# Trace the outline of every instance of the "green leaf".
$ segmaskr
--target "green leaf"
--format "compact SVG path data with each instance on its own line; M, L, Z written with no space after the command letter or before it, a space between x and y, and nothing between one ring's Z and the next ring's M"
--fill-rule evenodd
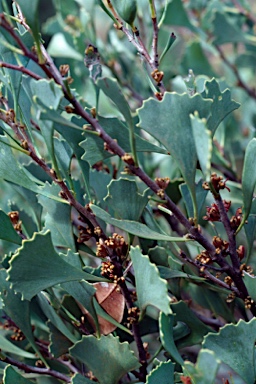
M26 378L21 375L13 366L9 365L7 365L4 370L3 380L3 384L14 384L12 383L19 384L33 384L34 382L33 380L33 382L26 377Z
M248 216L246 225L244 227L245 232L247 241L247 249L246 264L250 257L250 256L253 246L256 233L256 199L254 199L253 198L251 207L249 216Z
M0 270L1 293L1 297L4 305L4 310L8 317L9 316L16 325L23 333L34 350L46 364L44 357L42 356L38 347L35 341L32 329L31 323L30 306L30 302L26 300L21 300L21 295L15 293L13 288L10 288L10 284L6 279L7 275L5 270Z
M64 34L60 32L54 34L48 46L47 52L53 57L62 58L66 58L73 59L79 61L83 61L83 56L75 49L68 43Z
M188 293L193 302L196 302L200 306L211 311L215 317L220 316L230 323L235 321L234 315L233 317L233 312L225 301L225 297L219 294L219 292L212 289L213 285L207 286L207 282L204 284L199 285L194 284L193 286L189 285L188 288Z
M216 377L219 365L220 365L220 360L215 355L212 351L205 349L201 349L199 353L196 364L195 365L188 361L184 361L184 373L185 375L189 374L190 378L191 378L193 383L200 384L205 384L207 380L207 384L212 384L216 383Z
M207 126L214 136L214 134L217 128L224 118L229 114L240 107L240 104L231 99L231 93L229 89L225 89L222 93L217 82L214 78L212 80L206 81L205 85L205 89L201 96L207 99L212 99L213 102L211 106L211 114L207 121Z
M96 318L95 310L92 301L94 295L96 291L96 289L90 284L85 281L77 282L79 281L72 281L70 282L66 282L61 284L62 288L67 291L70 295L84 307L85 307L94 318Z
M202 281L200 282L205 281L205 278L200 277L192 275L189 274L178 270L173 270L164 266L158 266L158 268L160 275L163 279L184 278L189 280Z
M65 324L63 320L60 317L55 311L53 307L47 299L43 293L39 293L36 298L37 303L49 321L67 338L73 343L75 343L76 342L78 337L75 336Z
M7 144L9 143L5 136L0 136L0 179L6 180L16 184L22 186L35 192L40 193L40 190L36 183L33 181L33 177L26 171L25 173L24 169L14 156L11 147Z
M54 80L45 80L47 79L36 80L32 79L30 83L31 92L32 92L34 100L37 101L38 98L45 106L46 106L50 109L53 110L52 109L56 110L63 96L63 94L61 86L57 84Z
M205 53L206 49L205 52L202 47L202 42L197 40L192 40L191 44L188 41L185 51L184 58L182 63L184 68L184 70L186 73L188 68L191 68L196 75L201 75L203 74L210 77L216 76L216 71L215 73Z
M18 6L19 5L20 6L22 13L27 23L31 29L32 34L35 41L36 48L39 64L44 64L45 62L45 58L42 53L41 48L41 36L39 33L39 16L38 14L39 0L34 0L31 4L29 3L25 0L19 0ZM27 34L29 35L30 30Z
M22 349L15 345L6 338L0 333L0 339L1 351L9 353L25 358L32 359L36 359L36 355L26 351L27 350Z
M129 24L132 25L134 20L136 16L137 10L137 0L112 0L112 3L114 7L118 13L121 18Z
M117 119L111 118L105 118L99 117L99 123L103 126L105 131L112 137L116 139L119 145L127 152L131 152L131 148L129 140L129 130L122 122ZM83 148L85 153L83 154L82 159L88 161L92 165L99 161L113 156L114 155L104 150L104 144L101 138L94 136L88 134L86 140L80 143L81 147ZM166 154L168 152L166 150L149 142L142 138L137 134L135 134L136 144L136 148L137 152L151 152L162 153ZM86 132L83 134L86 135Z
M134 269L135 274L136 286L139 307L143 315L148 305L151 305L157 308L165 314L167 315L172 313L170 307L170 300L168 294L168 286L166 281L160 277L159 272L155 264L151 263L148 256L142 254L138 246L136 247L131 247L130 254Z
M86 377L81 375L77 373L72 379L71 384L95 384L95 381L92 381L87 378Z
M23 15L26 20L26 22L31 28L33 32L33 33L37 33L39 28L38 22L39 20L38 12L39 0L34 0L31 2L26 1L28 0L19 0L18 5L20 6Z
M65 260L65 256L62 257L56 253L51 240L50 232L43 233L35 233L31 239L23 241L22 246L17 251L10 261L10 267L8 270L8 279L12 284L14 290L22 293L22 298L29 300L42 290L64 282L80 280L86 280L99 281L100 279L81 270L74 267Z
M242 179L243 202L243 207L244 213L242 222L238 230L242 227L246 220L249 215L252 203L253 195L256 183L256 168L252 165L256 163L256 138L253 138L249 143L246 149L243 168Z
M43 105L52 110L56 111L63 96L62 88L52 80L49 81L44 79L37 81L32 79L30 83L30 87L33 97L34 102L40 107ZM54 141L54 136L53 138L54 131L53 126L53 122L48 120L48 121L43 120L43 121L38 122L41 132L46 144L48 152L51 158L53 164L53 168L57 171L57 165L55 156ZM37 118L33 120L37 122Z
M106 204L112 208L117 215L118 219L122 219L134 221L138 221L140 217L144 208L148 202L148 194L147 196L148 189L144 190L143 194L139 193L136 182L132 180L121 178L117 180L112 180L108 187L108 194L105 199Z
M204 207L205 210L205 200L207 196L208 192L208 191L202 188L203 181L199 179L199 181L196 185L196 198L198 210L198 216L200 217L201 212ZM194 217L194 213L193 204L187 185L183 183L183 184L178 185L180 190L186 206L187 212L189 217Z
M83 336L82 340L77 342L70 350L70 353L72 357L76 358L86 365L93 373L97 378L101 384L117 384L118 380L120 380L124 374L132 370L137 369L140 365L130 348L128 342L120 343L119 337L114 337L111 333L107 336L103 336L99 339L91 335L87 336Z
M119 112L121 112L124 117L129 129L129 137L132 154L136 164L137 164L137 160L136 145L134 131L134 124L129 105L125 98L119 85L116 79L110 78L99 78L96 84L99 88L113 101L117 108ZM135 11L136 9L136 0L118 0L116 4L122 7L122 9L132 7L135 3Z
M133 125L133 121L129 105L125 98L119 85L116 79L104 77L97 80L97 84L100 89L112 100L124 117L128 125L128 126ZM118 0L119 3L126 2L126 0ZM132 1L127 1L130 2Z
M214 42L215 45L221 45L227 43L256 43L256 40L249 35L242 32L240 26L231 21L229 17L225 14L216 11L213 23L213 36L215 37Z
M52 355L56 358L68 353L69 348L74 344L70 340L49 321L48 320L47 325L50 331L50 339L49 350Z
M212 331L213 330L198 319L198 318L186 304L185 302L181 301L177 303L171 304L171 308L174 314L176 314L176 321L185 323L190 329L190 334L182 339L177 341L178 349L186 346L198 344L202 342L203 336Z
M165 248L157 245L149 250L148 255L150 259L151 262L155 263L158 267L159 269L159 266L163 266L167 267L169 266L168 261L168 254Z
M145 225L141 223L135 221L123 220L118 220L113 218L106 212L98 206L92 204L90 207L95 215L99 218L105 222L123 230L129 233L137 236L142 238L154 240L163 240L167 241L182 242L189 240L185 238L176 237L172 237L155 232Z
M66 204L61 203L42 195L38 197L38 201L44 208L46 212L45 220L45 224L44 226L46 229L51 231L51 235L52 241L54 246L68 248L75 252L75 246L74 239L73 230L71 222L71 206ZM60 188L57 184L51 184L46 183L43 189L45 191L51 195L59 196Z
M70 169L70 168L73 152L70 146L65 140L54 137L54 151L56 159L58 164L58 168L62 171L62 175L63 174L65 179L71 184Z
M172 314L168 316L163 313L161 313L159 319L160 338L163 346L164 348L171 356L175 361L176 362L182 366L184 362L181 356L178 351L174 341L173 331L174 321L175 317Z
M175 93L170 93L166 92L162 101L158 101L151 98L144 102L142 107L137 110L140 118L139 127L147 131L169 150L170 153L176 161L188 186L195 205L195 176L197 160L197 154L193 135L191 135L192 127L191 128L190 114L198 111L200 118L206 118L209 114L212 101L203 99L198 93L191 97L187 94L180 95Z
M49 109L45 108L43 113L41 113L41 119L50 120L55 122L54 126L55 130L59 132L72 149L76 157L81 169L85 184L86 189L86 193L90 196L89 185L89 164L87 163L87 159L81 160L84 153L83 149L79 145L84 138L84 131L80 125L83 125L84 123L82 119L75 119L73 120L79 124L74 123L63 118L55 112L54 113Z
M164 24L174 26L180 26L188 28L192 30L193 31L197 30L196 29L191 23L189 18L184 8L183 4L181 0L173 0L169 2L169 3L166 10L165 17L163 21Z
M256 377L255 374L255 357L256 325L256 319L254 318L247 323L243 320L240 319L237 324L228 324L221 328L217 334L210 333L206 336L202 346L214 352L220 361L228 365L244 380L246 384L250 384L254 382Z
M21 245L21 238L14 229L10 219L8 215L3 211L0 208L0 239L20 245Z
M104 199L106 196L108 192L107 186L109 185L112 179L112 175L107 173L103 171L103 172L96 171L95 169L91 169L90 172L90 185L94 192L96 196L96 201L99 203L102 208L106 208L107 210L107 207L106 203Z
M213 149L212 142L211 131L207 129L206 119L200 119L197 113L193 114L195 115L190 115L191 122L194 139L196 148L197 156L201 169L205 179L209 181L211 171L211 167L212 147Z
M148 374L146 384L174 384L174 364L170 361L166 362L162 362Z

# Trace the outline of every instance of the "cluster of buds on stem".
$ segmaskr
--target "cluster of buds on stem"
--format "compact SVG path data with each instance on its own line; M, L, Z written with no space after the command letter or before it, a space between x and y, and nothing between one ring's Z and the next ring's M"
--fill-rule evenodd
M64 64L59 67L59 71L61 75L68 84L71 84L73 82L73 78L71 76L67 76L69 72L70 68L68 64Z
M134 159L133 158L129 153L125 153L121 158L123 161L129 165L135 165Z
M227 189L230 193L230 189L226 186L227 180L224 181L222 176L219 176L215 173L211 174L210 183L213 189L216 193L219 193L220 190ZM202 186L205 190L209 190L211 189L209 184L208 182L204 182Z
M121 260L126 258L126 257L128 250L128 245L125 240L123 236L119 235L115 232L113 235L104 241L101 238L100 240L97 244L97 248L96 255L99 257L104 258L111 255L111 250L114 250L116 256L118 256Z
M251 307L254 302L254 300L250 297L252 296L247 296L244 301L245 303L245 308L247 309L251 309Z
M7 318L7 319L3 326L4 328L5 329L13 332L11 336L10 335L11 340L16 341L22 341L26 338L22 331L19 329L11 319ZM33 329L32 330L33 332Z
M79 234L77 241L79 243L83 243L90 240L93 235L92 229L88 227L78 226Z
M155 70L151 72L151 75L154 80L155 80L158 85L160 84L164 76L164 72L162 71L157 70L159 69L155 69Z
M224 282L231 287L231 285L233 285L234 284L232 278L230 276L226 276L224 279Z
M170 182L170 178L169 177L165 177L163 178L155 178L155 181L156 183L159 187L160 188L164 190L166 189Z
M227 256L228 252L229 243L225 240L224 240L218 236L214 236L213 239L213 244L216 249L216 253L218 256L221 252L222 254L222 256Z
M240 273L241 271L243 276L243 271L244 271L251 275L252 277L253 275L253 268L251 266L247 265L244 263L240 265Z
M110 170L108 166L103 163L103 161L100 161L96 163L91 167L94 169L98 172L103 171L101 172L105 172L109 174L110 174Z
M228 303L229 303L233 302L236 297L235 291L234 293L233 291L227 296L226 301Z
M201 253L196 256L195 260L203 266L200 268L200 272L203 272L205 269L206 265L207 265L211 264L212 260L208 251L204 250Z
M105 262L102 262L101 269L101 275L113 281L113 283L117 285L122 284L125 280L126 279L122 276L118 276L120 272L118 268L112 263L109 261Z
M165 197L165 191L170 182L170 178L169 177L165 177L163 178L155 178L155 181L159 188L161 188L157 191L157 195L163 200Z
M19 218L19 212L17 211L12 211L8 213L8 215L11 221L14 228L18 234L22 234L22 222Z
M132 324L133 324L138 322L140 314L140 311L138 307L133 307L128 309L128 315L127 320L128 324L127 324L129 328Z
M221 220L220 215L219 209L216 203L212 203L210 207L208 205L206 208L206 216L203 217L203 219L209 221L214 222L219 221ZM223 200L224 207L226 212L228 212L230 208L231 204L231 201L229 201Z
M230 224L233 230L236 231L240 225L242 221L242 209L240 208L239 207L236 211L235 215L231 217L230 222Z
M245 254L245 247L242 245L240 245L236 251L237 251L237 254L240 260L240 261L244 258Z

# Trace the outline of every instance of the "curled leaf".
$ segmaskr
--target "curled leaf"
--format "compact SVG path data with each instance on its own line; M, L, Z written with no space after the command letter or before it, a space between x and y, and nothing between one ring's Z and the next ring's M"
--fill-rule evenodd
M111 316L113 319L119 323L121 323L123 317L125 302L123 295L117 290L117 286L112 283L102 282L93 284L96 289L95 297L97 301L107 314ZM115 330L117 326L108 321L98 314L98 321L101 334L107 335ZM89 313L87 309L79 303L78 304L83 314L85 314L93 327L96 330L95 324L92 317Z

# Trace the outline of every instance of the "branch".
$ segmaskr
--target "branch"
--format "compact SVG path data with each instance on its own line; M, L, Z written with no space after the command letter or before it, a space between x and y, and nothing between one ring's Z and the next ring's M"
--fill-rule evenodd
M138 322L136 322L131 324L133 336L138 349L139 359L141 364L140 371L140 375L139 379L143 381L144 382L146 381L147 371L147 357L146 353L140 333L139 326ZM121 290L123 295L125 298L128 309L134 307L133 303L131 299L130 293L125 283L124 281L124 283L120 285Z
M195 315L204 323L212 327L216 330L218 331L219 329L225 325L225 323L218 319L213 318L209 318L193 310L192 310Z
M149 0L150 5L152 22L153 28L153 35L152 48L154 59L154 64L157 69L159 67L158 52L158 25L156 11L155 4L154 0Z
M14 70L19 71L27 75L36 80L40 80L43 79L42 77L31 71L23 66L15 65L8 63L0 61L0 68L2 67Z
M74 112L86 120L93 128L107 145L110 150L117 155L126 163L130 170L142 180L154 193L163 195L160 197L166 201L166 205L173 213L176 218L187 230L190 234L190 236L205 248L211 256L216 258L215 248L209 240L199 232L198 228L193 226L181 211L165 192L162 191L159 187L141 168L134 165L134 161L131 156L126 154L122 148L106 133L97 120L86 111L74 96L68 91L58 70L54 64L51 58L42 45L42 50L47 60L47 65L38 63L37 57L26 48L21 40L15 33L12 27L6 20L4 15L0 14L0 23L13 37L23 51L25 56L29 57L40 66L49 78L53 78L56 83L61 85L65 98L74 106ZM233 280L240 292L240 297L244 299L249 295L242 279L241 273L236 271L227 263L222 255L219 255L216 262L222 267L229 266L228 273ZM68 199L71 204L88 219L96 224L96 220L93 214L89 213L87 209L77 202L63 181L59 181L56 177L53 170L45 168L48 172L52 173L51 177L64 189L64 193L67 194ZM140 48L149 61L150 57L144 46L140 44ZM252 305L251 311L256 315L256 306ZM228 62L233 69L238 77L240 73ZM256 92L250 89L247 92L252 92L255 99L256 97ZM221 55L223 55L222 51L217 47ZM149 62L152 68L153 63ZM34 160L38 160L34 155ZM234 254L233 247L231 252ZM223 56L226 62L226 58Z
M240 294L237 288L234 287L227 284L221 280L214 276L208 271L204 268L208 267L211 268L211 267L209 264L208 266L198 262L198 261L187 257L185 253L182 251L180 255L183 261L194 266L198 269L202 268L204 269L202 273L208 280L210 280L221 287L230 291L231 291L235 292L237 296L240 296ZM228 268L228 264L224 267L218 271L225 272L226 272L229 267Z
M216 204L217 204L220 215L221 221L226 231L228 239L229 245L230 258L231 258L232 265L234 269L237 273L240 273L240 261L237 255L236 246L235 232L232 228L228 217L227 212L224 206L223 201L220 194L218 193L215 197Z
M6 356L0 356L0 359L4 362L11 365L15 366L26 373L34 373L42 375L47 375L63 381L66 383L71 383L72 379L70 377L60 373L57 371L51 369L45 368L41 368L33 366L28 365L24 363L18 361L10 357Z

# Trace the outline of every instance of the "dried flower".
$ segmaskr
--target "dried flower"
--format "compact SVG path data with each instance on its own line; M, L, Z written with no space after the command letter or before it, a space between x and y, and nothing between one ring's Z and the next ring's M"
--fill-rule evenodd
M226 184L228 180L223 181L223 177L221 176L217 176L216 172L215 174L214 172L211 176L210 182L214 190L218 193L219 193L219 191L223 189L227 189L230 193L230 188L227 187ZM202 186L205 190L210 190L210 188L209 183L205 182L204 182Z
M231 217L230 222L230 224L233 230L235 231L240 225L242 221L242 209L240 208L239 207L236 211L235 215Z
M156 183L159 187L160 188L164 190L166 189L170 182L170 178L169 177L165 177L163 178L155 178L155 181Z
M216 221L220 221L220 215L218 207L216 203L212 203L210 207L208 205L206 208L206 216L203 217L204 220L215 222Z
M240 245L237 250L237 254L240 260L242 260L244 258L245 254L245 247L242 245Z
M155 69L155 70L151 72L151 75L154 80L159 84L162 80L164 76L164 72L162 71L157 70L159 69Z

